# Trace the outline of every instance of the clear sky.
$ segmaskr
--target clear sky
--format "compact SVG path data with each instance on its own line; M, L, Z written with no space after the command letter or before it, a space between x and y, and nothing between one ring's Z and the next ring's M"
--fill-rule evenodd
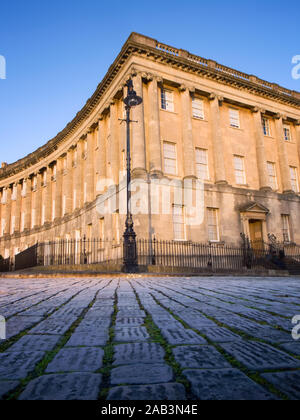
M35 150L61 131L82 107L98 85L129 35L133 31L142 33L163 42L219 62L295 90L300 91L300 79L294 80L291 75L293 56L300 54L299 30L300 14L299 1L233 0L222 1L184 0L119 1L85 0L13 0L0 3L0 54L7 59L7 79L0 82L0 160L11 163Z

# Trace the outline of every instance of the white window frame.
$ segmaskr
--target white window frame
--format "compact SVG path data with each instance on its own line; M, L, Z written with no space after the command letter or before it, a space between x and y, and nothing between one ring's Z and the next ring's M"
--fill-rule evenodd
M205 116L204 111L204 103L203 99L196 97L192 97L192 116L197 119L204 120Z
M169 175L177 175L178 171L177 164L177 145L178 144L167 141L163 141L163 149L164 167L164 172ZM174 159L173 157L166 156L166 151L165 146L168 146L166 145L173 146L174 148L175 155ZM171 167L173 165L166 165L166 163L167 161L174 162L174 173L172 172L167 172L167 166Z
M282 225L283 241L286 242L291 242L291 237L290 220L290 216L286 214L282 214L281 217Z
M229 123L231 128L240 128L240 112L238 109L234 108L229 108Z
M172 215L173 231L174 241L186 241L186 230L185 215L185 211L184 206L176 204L173 204L172 209ZM177 237L177 234L178 230L174 227L178 225L182 226L181 227L181 233L180 237ZM181 223L176 220L177 216L181 218ZM175 213L176 210L180 210L180 213Z
M234 155L234 167L235 177L235 181L237 185L246 185L246 179L245 164L245 160L244 156L236 155ZM242 169L238 168L236 164L239 159L241 163L242 161ZM239 182L238 175L242 174L243 182Z
M219 216L219 209L217 208L208 207L207 210L207 223L208 241L211 242L220 242L220 235ZM214 228L214 233L216 234L215 239L211 239L210 236L210 226L213 226ZM215 222L214 224L210 224L210 216L212 213L215 220L213 221Z
M174 91L170 89L165 88L161 88L161 109L164 110L171 112L174 112Z
M297 167L291 166L290 167L290 177L292 186L292 190L297 193L299 192L299 184L298 171Z
M284 140L290 142L292 141L291 130L291 128L289 124L284 124L283 126L284 136Z
M270 123L270 119L266 117L262 117L262 127L263 133L264 135L269 137L271 136Z
M206 149L196 147L195 151L196 171L196 175L198 179L205 180L209 180L210 178L209 172L208 157L208 150ZM201 172L201 168L203 170L203 174L205 171L205 176L203 177L200 176ZM203 161L202 157L203 157L202 153L205 152L205 158Z
M278 188L277 174L276 169L276 165L274 162L268 161L267 160L267 165L268 179L269 185L273 190L277 190ZM272 168L272 171L269 170Z

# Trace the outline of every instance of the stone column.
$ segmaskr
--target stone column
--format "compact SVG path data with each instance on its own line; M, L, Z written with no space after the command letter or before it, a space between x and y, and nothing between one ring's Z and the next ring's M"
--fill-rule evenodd
M221 125L220 116L219 101L223 101L223 98L213 93L209 96L210 101L211 121L214 156L215 176L215 184L227 184L226 176L224 152L224 146L223 142Z
M110 112L109 129L110 133L109 142L109 147L110 151L109 158L111 166L111 176L114 184L117 185L119 181L119 142L117 128L118 117L117 110L117 105L115 101L110 102Z
M11 216L12 203L11 198L12 194L12 190L11 186L8 186L6 189L6 196L5 215L5 226L4 233L5 235L9 235L10 234Z
M41 225L41 221L42 201L42 173L40 172L38 172L36 176L37 176L37 188L35 194L35 226L39 226Z
M268 177L266 160L264 140L264 135L262 127L262 114L264 111L258 108L254 108L253 111L254 124L255 128L256 148L257 161L259 180L260 189L263 190L270 189L269 181Z
M32 181L30 177L23 181L26 182L26 195L24 198L24 210L25 214L24 221L24 230L30 230L31 228L31 221L32 201L32 192L31 188L32 184Z
M291 183L290 170L289 166L288 159L284 137L283 124L283 115L277 114L275 118L276 135L277 139L278 151L278 156L280 168L281 178L282 183L283 193L292 193L292 187Z
M82 157L83 151L83 143L82 141L78 141L77 146L77 158L76 167L74 171L74 192L76 200L75 201L75 208L79 210L82 206L83 196L83 169L82 171L83 165L83 161Z
M15 211L15 232L20 232L21 210L22 198L21 194L22 186L23 185L19 182L16 183L17 193Z
M158 83L163 81L162 79L155 76L149 78L149 81L148 93L149 109L149 151L150 173L160 176L162 175L162 154L160 132L160 110L158 92Z
M60 157L58 160L57 158L56 178L55 200L55 219L63 217L62 216L62 160Z
M183 157L184 178L188 178L195 177L195 150L193 142L192 123L191 103L190 90L186 86L182 85L179 89L181 93L181 109L182 131Z
M92 202L94 198L94 156L95 152L94 137L94 129L92 132L91 129L88 133L87 138L87 153L86 168L85 179L87 184L87 188L86 201L88 202Z
M66 198L65 199L65 210L66 214L68 214L72 213L73 188L73 171L72 167L73 159L72 160L73 155L73 151L71 148L67 153L66 157L67 161L67 167L66 169L67 171L64 177L64 194Z
M51 172L51 168L47 166L46 181L45 192L44 196L45 214L45 223L50 223L52 220L52 185Z
M98 124L98 134L97 132L98 140L98 156L96 166L98 169L98 177L96 189L96 195L103 193L105 188L105 182L104 182L107 177L107 167L106 169L107 162L106 139L106 126L104 118L100 117Z
M132 108L131 117L133 121L138 121L132 123L132 171L133 177L146 177L146 146L145 137L144 114L144 102L137 106ZM134 85L134 89L139 97L143 98L143 86L142 77L139 73L133 80Z
M296 133L296 141L298 148L298 158L300 163L300 120L298 120L295 125Z

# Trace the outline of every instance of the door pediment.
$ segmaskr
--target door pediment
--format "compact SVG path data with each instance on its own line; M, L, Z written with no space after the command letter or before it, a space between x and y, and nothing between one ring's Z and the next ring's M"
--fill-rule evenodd
M270 213L269 209L262 205L262 204L255 202L250 202L240 207L240 213L258 213L266 215Z

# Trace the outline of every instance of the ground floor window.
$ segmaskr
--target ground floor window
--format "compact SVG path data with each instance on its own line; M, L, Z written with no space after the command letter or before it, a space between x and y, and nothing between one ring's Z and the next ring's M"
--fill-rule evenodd
M207 219L208 233L208 237L209 241L216 242L218 242L220 238L219 237L219 220L218 209L214 208L208 208L207 211Z

